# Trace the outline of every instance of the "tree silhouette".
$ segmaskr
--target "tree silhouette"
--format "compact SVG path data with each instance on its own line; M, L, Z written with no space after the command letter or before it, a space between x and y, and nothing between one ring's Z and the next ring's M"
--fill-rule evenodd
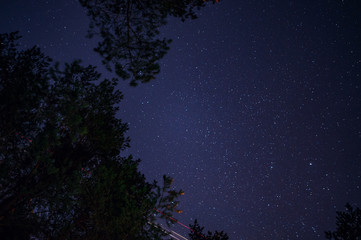
M30 237L60 239L112 239L120 237L138 239L157 239L164 234L156 227L154 215L158 208L170 216L175 209L176 198L184 192L171 190L172 179L164 177L163 187L159 187L156 183L149 184L137 170L138 162L129 158L119 158L120 151L129 146L129 139L124 135L128 128L120 119L116 118L117 106L123 95L115 89L116 80L99 80L100 75L93 66L84 67L77 61L67 65L62 70L56 63L52 68L50 59L42 54L38 48L18 51L16 47L17 33L0 34L0 189L0 237L7 239L25 239Z
M101 40L95 50L103 57L103 62L108 70L114 70L117 75L124 79L130 79L130 85L135 86L140 82L147 82L154 78L160 71L159 61L168 51L171 40L159 37L160 33L159 28L165 25L168 16L179 18L184 21L188 18L194 19L197 18L195 10L205 6L206 0L149 0L145 1L131 0L79 0L83 7L87 9L88 14L91 18L90 28L87 36L91 37L94 35L100 36ZM220 1L210 0L214 3Z
M360 240L361 238L361 211L358 207L354 210L351 205L347 203L346 206L346 211L344 212L338 211L337 214L336 220L337 230L335 231L329 231L325 232L326 237L327 239L344 240Z
M195 219L194 224L191 224L189 225L192 230L189 234L190 240L207 240L205 239L214 240L227 240L229 239L227 233L224 233L224 231L218 232L220 231L216 231L213 233L209 231L208 231L207 235L203 233L203 231L204 227L201 227L198 223L197 219Z
M20 37L17 33L0 34L0 237L6 239L28 239L33 237L39 239L159 239L166 235L156 223L157 212L162 211L161 217L169 224L173 224L172 212L182 212L176 208L178 203L177 199L183 192L172 188L173 179L163 176L163 185L159 186L156 182L148 183L138 169L139 160L134 160L130 157L120 157L121 151L129 147L129 139L125 134L129 127L115 116L122 97L121 91L116 90L117 78L100 80L100 75L93 66L82 66L78 60L61 66L55 64L36 47L24 50L18 50L16 42ZM159 28L165 24L168 16L179 18L183 21L188 18L196 18L195 10L205 6L205 0L160 1L150 0L145 1L129 0L78 0L88 11L91 21L89 36L100 35L101 41L95 49L103 58L103 63L123 79L130 79L130 84L134 86L141 82L149 82L159 71L159 61L166 53L169 48L170 39L159 39ZM213 239L229 239L222 233L216 232Z

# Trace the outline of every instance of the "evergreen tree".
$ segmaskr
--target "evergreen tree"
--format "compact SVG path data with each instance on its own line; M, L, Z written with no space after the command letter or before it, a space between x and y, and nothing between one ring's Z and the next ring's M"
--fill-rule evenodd
M118 79L100 80L100 75L93 66L83 67L78 60L68 64L63 68L55 64L36 47L25 50L18 50L16 42L19 38L18 33L0 34L0 237L7 239L27 239L33 237L41 239L160 239L166 234L156 225L155 217L158 209L162 212L162 217L171 225L171 217L178 203L177 198L184 192L173 190L171 186L173 180L165 175L162 188L156 182L148 183L137 168L139 161L128 157L120 157L120 152L129 146L129 139L125 134L128 128L116 115L122 96L121 92L115 89ZM130 80L131 85L135 86L139 82L149 82L159 71L159 61L165 54L169 47L170 39L159 39L159 28L166 24L167 15L183 19L196 18L195 9L205 6L204 0L160 1L111 0L89 1L78 0L88 11L91 21L89 36L96 34L102 38L96 49L103 58L103 62L109 70L114 70L119 77Z
M335 231L329 231L325 232L326 237L327 239L344 240L360 240L361 238L361 211L358 207L354 210L351 205L347 203L346 206L346 211L344 212L338 211L337 214L336 220L337 230Z
M170 39L159 37L160 33L159 29L167 23L166 19L169 15L178 18L184 21L188 18L194 19L197 18L195 10L205 6L206 0L149 0L145 1L131 0L79 0L82 6L86 8L91 20L89 32L89 37L95 35L100 36L101 40L95 50L103 57L103 62L109 70L114 70L117 75L124 79L131 79L130 84L135 87L139 82L147 82L154 78L160 72L159 60L166 54L169 49ZM214 3L220 1L216 0L210 0Z
M129 146L129 140L125 135L128 126L116 117L117 105L122 98L121 92L115 90L116 80L99 80L100 75L93 66L84 67L77 61L66 65L62 71L57 64L50 68L50 59L42 54L38 48L20 51L16 50L16 40L20 37L15 33L0 35L0 154L0 235L9 239L25 239L30 237L62 239L95 239L100 236L105 239L121 239L120 236L133 236L140 239L158 239L162 234L155 226L154 219L155 207L171 216L176 203L175 199L183 192L171 190L171 179L166 177L162 188L155 183L147 183L144 177L137 170L138 161L119 157L119 152Z
M207 234L204 234L203 231L204 227L201 227L198 223L197 219L195 219L194 224L191 224L189 225L192 230L189 234L190 240L203 240L207 239L210 240L227 240L229 239L227 233L224 233L224 231L216 231L213 233L210 231L207 232Z

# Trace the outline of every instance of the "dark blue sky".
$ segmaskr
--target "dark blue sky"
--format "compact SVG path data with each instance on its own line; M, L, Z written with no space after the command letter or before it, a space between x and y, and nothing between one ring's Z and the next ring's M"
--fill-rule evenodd
M149 180L159 179L164 173L174 177L176 187L185 190L185 195L181 199L182 214L176 216L182 223L191 224L196 217L207 230L225 230L232 239L324 239L324 231L335 228L335 212L343 209L346 202L361 207L361 46L361 5L355 1L247 1L225 0L220 3L202 9L198 20L183 22L172 18L162 32L166 36L172 38L171 50L161 62L161 74L152 82L133 88L122 82L119 86L125 96L118 116L130 124L131 147L126 153L142 159L140 168ZM80 58L84 63L98 65L106 78L112 76L100 66L100 58L92 50L96 42L85 38L89 20L84 11L75 0L24 1L15 0L0 4L0 32L20 30L22 46L27 47L38 44L42 50L56 61L64 62Z

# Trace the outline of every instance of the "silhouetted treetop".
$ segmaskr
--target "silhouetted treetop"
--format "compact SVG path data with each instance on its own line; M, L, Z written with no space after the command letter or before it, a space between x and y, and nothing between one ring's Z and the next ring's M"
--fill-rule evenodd
M195 11L205 6L207 1L203 0L148 0L144 1L136 0L79 0L82 6L86 8L91 20L89 32L89 37L96 35L102 37L95 50L103 57L103 62L109 71L114 70L117 75L123 79L130 79L130 85L135 86L140 82L144 83L154 79L156 74L160 71L159 61L168 51L171 40L166 38L159 38L159 28L167 23L165 19L169 16L179 18L183 21L189 18L192 19L198 18ZM211 0L214 3L219 1Z
M100 80L100 75L93 66L83 67L77 60L61 68L56 64L52 66L50 60L36 47L25 50L18 50L16 46L17 33L0 34L0 239L92 239L160 239L164 234L155 222L156 208L168 216L176 211L177 199L184 192L173 190L172 179L164 175L162 188L156 182L148 183L145 178L138 170L139 160L134 160L130 157L119 157L120 152L129 146L129 139L125 134L128 128L116 115L123 94L116 88L116 80Z
M357 207L356 209L353 209L351 205L347 203L346 206L346 211L344 212L339 211L335 213L337 213L336 222L337 227L336 231L329 231L325 232L326 237L327 239L342 240L361 240L361 209Z
M229 239L228 234L223 231L216 231L213 233L210 231L207 232L207 234L203 233L204 227L201 227L198 223L197 219L195 219L194 224L191 224L189 225L192 230L189 234L190 240L227 240Z

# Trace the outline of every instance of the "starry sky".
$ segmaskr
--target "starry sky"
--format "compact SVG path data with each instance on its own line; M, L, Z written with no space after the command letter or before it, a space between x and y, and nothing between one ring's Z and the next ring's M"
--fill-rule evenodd
M152 82L133 88L122 82L118 85L125 95L118 116L130 125L131 148L125 152L141 159L140 169L150 181L167 174L175 178L175 187L186 191L179 204L183 212L175 217L187 225L196 218L208 230L225 230L232 239L324 239L324 231L335 229L336 211L343 211L346 202L361 207L361 44L361 4L351 0L315 1L250 1L224 0L219 3L202 9L197 20L182 23L179 19L169 19L169 24L161 29L162 35L173 39L170 51L161 62L161 73ZM20 42L23 49L37 44L48 56L62 63L81 58L84 64L98 65L103 77L113 77L101 65L99 56L92 51L97 41L85 38L89 22L85 12L75 0L15 0L0 2L0 33L18 30L23 37ZM184 229L175 230L184 233Z

